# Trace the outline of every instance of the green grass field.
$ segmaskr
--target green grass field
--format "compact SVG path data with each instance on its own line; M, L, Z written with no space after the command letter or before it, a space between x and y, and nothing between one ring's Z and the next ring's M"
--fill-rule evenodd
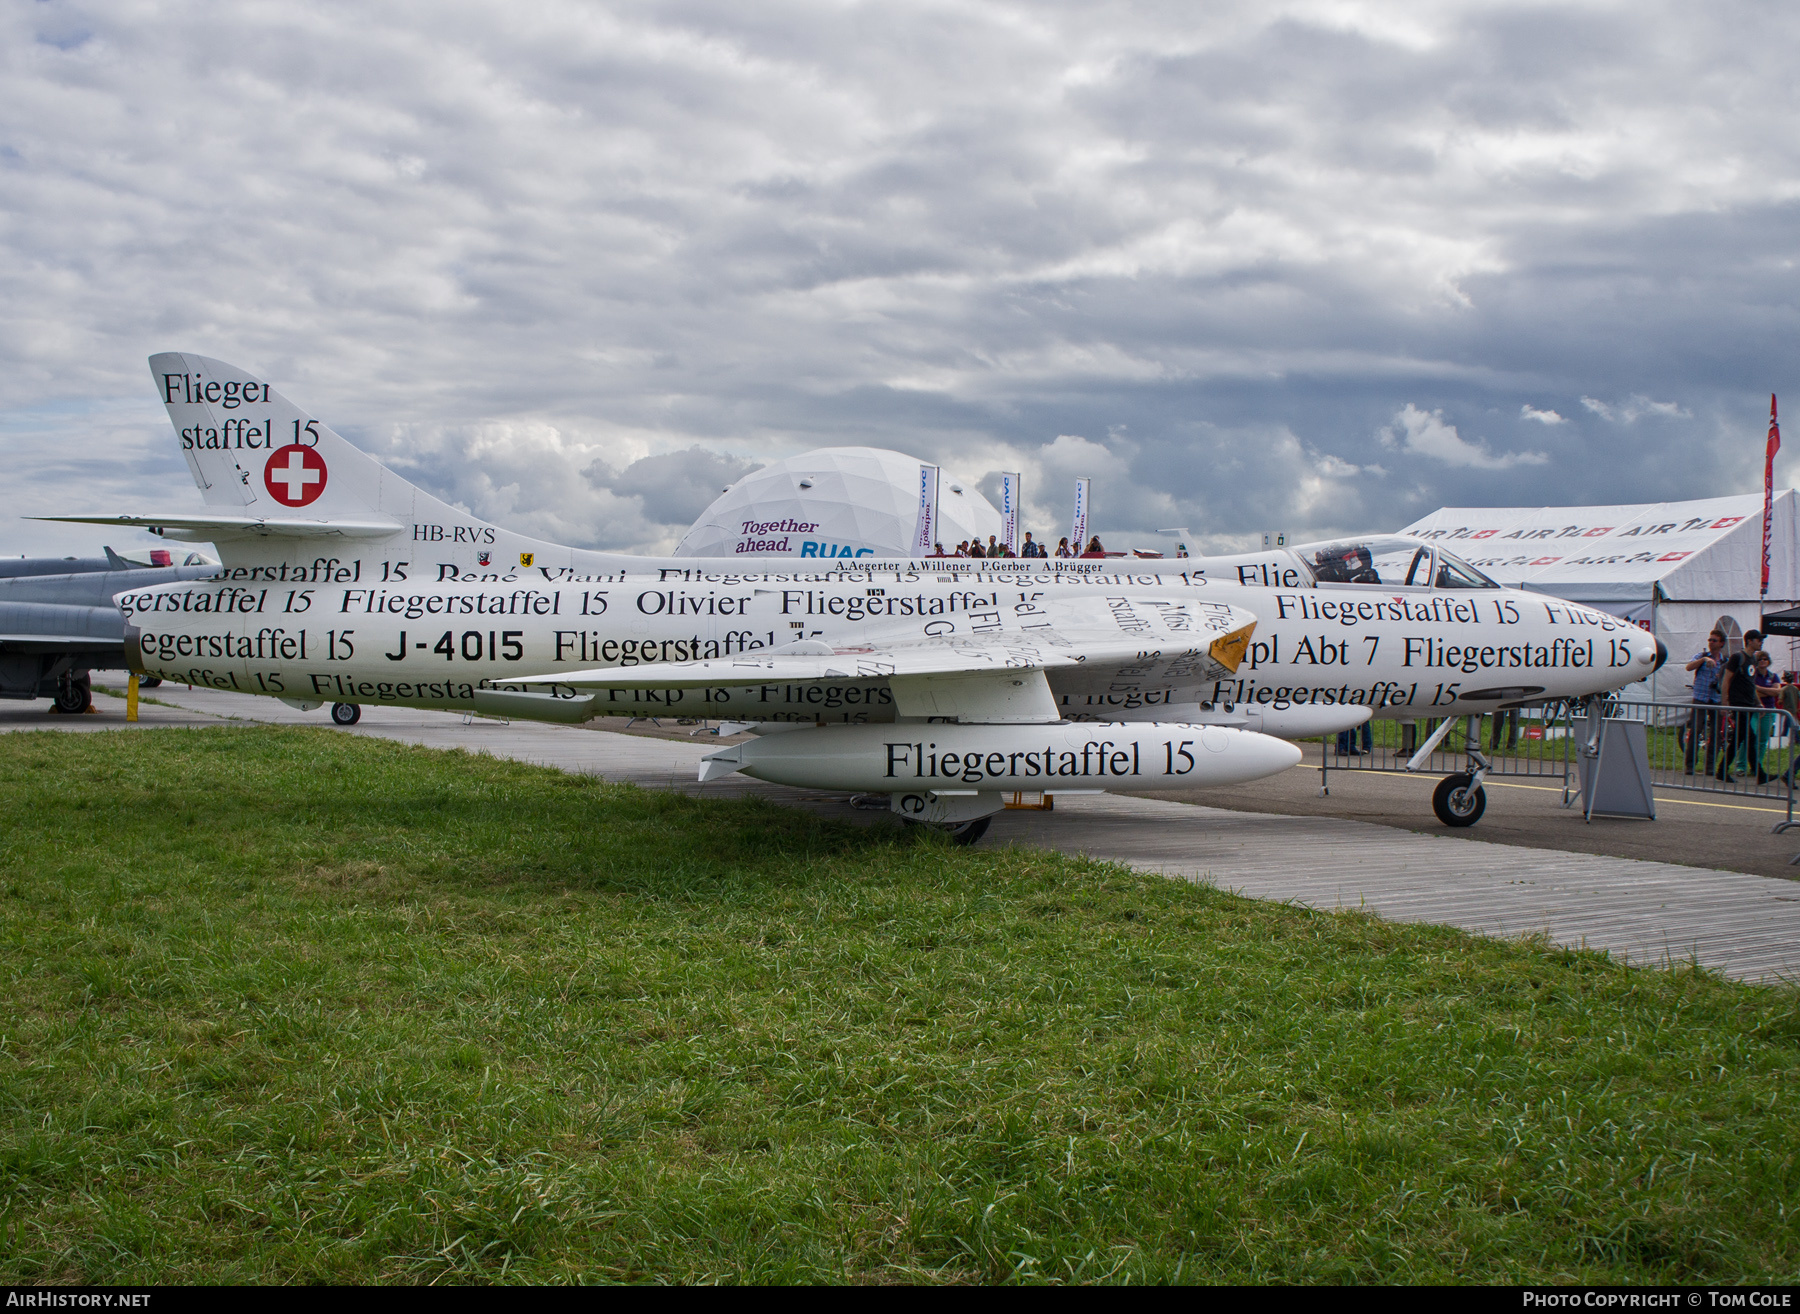
M1194 1280L1545 1282L1794 1281L1800 1275L1797 993L1730 984L1692 970L1625 970L1601 956L1271 905L1059 855L840 826L762 804L694 801L503 762L315 731L263 729L0 735L0 973L0 1282Z

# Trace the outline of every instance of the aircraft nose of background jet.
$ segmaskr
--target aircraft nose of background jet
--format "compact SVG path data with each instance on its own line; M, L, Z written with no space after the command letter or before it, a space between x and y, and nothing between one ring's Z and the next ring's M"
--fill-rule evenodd
M1651 669L1653 673L1660 670L1668 659L1668 650L1665 643L1661 639L1656 639L1656 653L1655 662Z

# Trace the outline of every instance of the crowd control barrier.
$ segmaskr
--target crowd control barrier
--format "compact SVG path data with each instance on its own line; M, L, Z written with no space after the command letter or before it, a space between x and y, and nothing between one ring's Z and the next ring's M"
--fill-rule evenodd
M1320 793L1327 796L1333 772L1408 772L1464 779L1475 790L1486 777L1534 779L1563 789L1563 807L1574 806L1580 796L1580 759L1598 756L1602 723L1608 719L1642 723L1653 787L1759 800L1785 813L1773 832L1782 833L1794 825L1797 761L1800 757L1800 721L1785 709L1745 709L1670 700L1636 701L1602 698L1505 708L1491 713L1410 721L1373 721L1365 728L1320 740ZM1472 820L1453 820L1438 809L1446 824L1467 825Z

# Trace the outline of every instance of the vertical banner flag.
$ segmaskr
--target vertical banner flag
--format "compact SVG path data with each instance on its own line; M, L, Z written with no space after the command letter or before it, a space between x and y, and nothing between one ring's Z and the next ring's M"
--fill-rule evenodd
M934 552L937 535L938 487L939 466L921 464L919 480L919 501L914 539L912 550L914 556L927 556Z
M1765 503L1763 517L1761 580L1761 597L1767 598L1770 580L1770 553L1772 526L1773 462L1780 446L1776 395L1771 394L1770 423L1767 436L1765 460Z
M1071 545L1074 555L1079 556L1086 548L1091 479L1084 477L1076 479L1075 488L1074 517L1071 538Z
M1002 472L1001 477L1001 510L1002 522L1001 541L1014 556L1018 554L1020 543L1020 517L1019 504L1022 476L1018 472L1008 473Z

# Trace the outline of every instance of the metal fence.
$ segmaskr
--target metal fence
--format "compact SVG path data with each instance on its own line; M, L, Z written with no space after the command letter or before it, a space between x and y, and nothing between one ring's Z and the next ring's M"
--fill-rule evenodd
M1777 833L1794 824L1796 761L1800 756L1800 721L1784 709L1742 709L1665 700L1637 702L1593 698L1584 704L1557 702L1476 715L1411 722L1375 721L1358 730L1324 738L1321 743L1321 796L1328 794L1331 772L1406 772L1472 776L1474 785L1487 776L1536 778L1563 788L1563 806L1572 806L1580 794L1579 758L1596 753L1601 717L1643 723L1653 786L1765 801L1786 811Z

